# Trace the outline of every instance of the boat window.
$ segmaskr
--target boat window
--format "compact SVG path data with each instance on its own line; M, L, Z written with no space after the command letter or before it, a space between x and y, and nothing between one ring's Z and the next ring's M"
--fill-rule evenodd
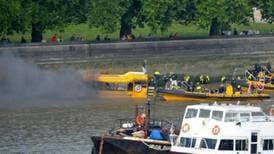
M210 110L202 109L200 109L199 118L209 118L210 114Z
M248 149L248 140L246 139L242 140L236 140L236 151L247 151Z
M263 142L263 150L273 150L274 148L273 147L274 139L264 139Z
M203 138L201 141L200 148L211 149L215 149L216 144L217 140L215 139Z
M195 138L191 138L181 137L180 140L180 146L185 147L191 147L191 148L195 147L196 141L196 139Z
M222 140L220 141L219 150L224 150L233 151L233 140Z
M240 113L240 121L242 122L246 122L250 121L250 113Z
M197 109L188 109L186 114L185 118L193 118L197 117Z
M238 116L237 118L238 113L228 112L225 114L225 122L233 122L238 121Z
M212 119L219 121L222 121L223 113L223 111L213 111L212 115Z
M128 85L125 83L109 83L99 84L101 83L97 84L100 86L97 86L101 88L99 89L106 90L115 90L124 91L128 90Z
M264 116L264 113L262 112L252 112L252 116Z
M252 121L265 121L266 119L265 114L262 112L253 112L251 113L252 117Z
M257 142L258 136L257 137L258 133L256 132L252 132L251 135L251 142Z

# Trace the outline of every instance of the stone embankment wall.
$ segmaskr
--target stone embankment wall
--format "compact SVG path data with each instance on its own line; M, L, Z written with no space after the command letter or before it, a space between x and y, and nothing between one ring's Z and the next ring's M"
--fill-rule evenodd
M226 72L231 71L232 68L245 66L259 62L269 61L273 63L274 51L274 37L245 37L243 38L226 38L183 40L160 41L144 42L130 42L108 43L79 44L41 45L20 46L6 47L0 47L0 52L11 52L18 56L35 60L38 63L50 63L66 61L66 63L72 62L83 63L88 63L89 67L100 70L112 71L116 69L120 71L133 70L139 70L145 58L152 72L156 69L161 71L192 72L200 73L204 71L214 72L222 70Z

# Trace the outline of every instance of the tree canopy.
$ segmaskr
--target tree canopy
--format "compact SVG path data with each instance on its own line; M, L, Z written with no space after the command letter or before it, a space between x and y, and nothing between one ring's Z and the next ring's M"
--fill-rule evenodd
M198 24L200 26L205 28L210 26L210 30L209 34L212 35L219 35L221 30L226 30L230 29L231 24L237 23L238 24L248 23L250 20L252 13L252 7L254 6L249 5L249 0L200 0L202 1L197 1L197 10L196 17L194 22Z
M11 0L7 2L6 0L0 0L0 34L12 34L15 30L15 32L24 31L26 28L27 19L25 15L26 14L22 14L23 11L20 0Z
M32 39L33 42L41 42L43 32L47 29L58 28L62 28L66 25L72 23L78 24L79 23L88 22L89 26L99 28L106 33L120 30L120 37L131 34L133 28L146 26L150 27L152 31L165 30L175 21L184 24L192 23L204 28L209 28L209 35L219 35L221 31L229 29L232 24L237 24L248 23L252 17L252 10L254 6L261 9L264 19L271 23L274 19L274 0L110 0L26 0L0 0L0 34L10 34L14 32L24 32L27 30L31 31Z
M4 0L0 0L0 17L1 25L0 31L5 34L8 34L14 31L19 32L23 32L27 30L31 30L32 42L40 42L42 39L42 35L44 30L58 27L62 28L69 23L80 23L86 21L87 7L87 0L10 0L8 1Z

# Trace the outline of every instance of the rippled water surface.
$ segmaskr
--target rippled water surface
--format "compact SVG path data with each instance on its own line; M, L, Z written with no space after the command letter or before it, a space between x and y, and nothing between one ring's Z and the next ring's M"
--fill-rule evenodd
M59 102L52 102L48 105L36 106L17 106L10 107L0 106L0 153L12 153L16 152L29 153L91 153L92 143L89 136L102 134L112 126L115 119L132 117L134 113L134 109L135 105L145 103L141 100L121 99L95 99L92 98L83 100ZM152 107L153 116L172 121L177 124L180 122L185 106L192 103L165 103L161 101L154 101ZM273 101L269 100L262 103L263 108L267 108Z

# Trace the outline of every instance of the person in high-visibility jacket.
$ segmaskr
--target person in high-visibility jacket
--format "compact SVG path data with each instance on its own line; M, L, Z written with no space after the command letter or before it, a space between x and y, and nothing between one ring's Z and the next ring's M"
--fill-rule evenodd
M190 76L189 75L185 75L184 77L184 81L189 82L190 82Z
M240 92L241 93L242 93L242 89L240 84L239 83L236 87L236 91Z
M209 83L210 79L209 75L206 75L205 78L205 82L206 84Z
M253 78L251 74L249 74L247 78L249 80L253 80Z
M196 90L200 92L202 89L202 88L199 82L196 82L195 86Z
M200 75L199 80L201 84L204 84L205 80L204 82L204 75Z
M264 78L265 76L263 72L261 71L260 71L257 76L259 77L257 78Z
M160 72L159 71L155 71L154 74L155 81L154 82L155 86L159 87L160 83L160 79L161 81L160 76Z
M223 84L226 80L226 76L224 75L222 75L221 80L221 81Z

